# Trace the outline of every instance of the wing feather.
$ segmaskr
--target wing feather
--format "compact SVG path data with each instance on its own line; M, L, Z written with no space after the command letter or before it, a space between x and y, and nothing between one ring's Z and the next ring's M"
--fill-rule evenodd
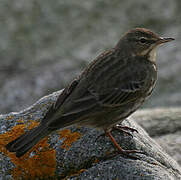
M129 60L132 61L129 65L122 61L122 65L119 64L120 67L114 73L114 69L118 66L113 59L108 60L110 54L106 54L105 59L105 63L102 59L93 62L91 66L94 70L90 72L90 68L88 68L83 72L78 81L73 82L69 87L65 89L64 94L60 95L57 101L50 111L50 115L48 112L47 117L49 118L48 123L48 127L55 128L59 126L64 127L64 125L71 124L78 118L80 118L85 115L88 116L92 114L104 112L105 107L112 107L123 106L138 99L142 97L142 92L145 87L145 81L148 73L142 66L135 68L134 66L133 59ZM96 70L96 63L104 69L97 71L100 73L96 74L95 68ZM110 77L105 75L105 69L111 73L111 79L107 79ZM112 69L106 69L110 61ZM137 63L138 65L142 63ZM58 122L61 120L61 123ZM103 62L103 64L99 63ZM103 66L107 66L104 68Z

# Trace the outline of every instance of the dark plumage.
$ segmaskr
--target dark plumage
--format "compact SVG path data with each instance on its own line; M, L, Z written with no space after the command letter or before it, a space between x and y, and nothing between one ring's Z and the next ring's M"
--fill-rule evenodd
M115 141L111 134L111 129L118 123L122 122L127 117L140 107L144 101L151 93L154 87L157 77L155 50L158 45L173 40L172 38L161 38L159 37L149 30L141 28L136 28L125 34L114 48L101 54L84 70L82 74L67 87L64 90L62 94L61 93L56 102L49 110L39 126L27 132L7 145L6 148L10 151L16 153L17 158L24 154L41 139L48 135L53 131L75 124L103 129L121 153L126 153L139 152L139 151L123 150ZM126 129L135 130L130 128Z

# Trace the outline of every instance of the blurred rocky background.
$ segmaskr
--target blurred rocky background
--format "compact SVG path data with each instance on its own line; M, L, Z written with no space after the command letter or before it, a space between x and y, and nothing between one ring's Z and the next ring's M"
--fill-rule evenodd
M123 33L134 27L144 27L152 30L162 36L175 37L175 41L159 49L158 56L158 78L157 85L152 95L142 108L142 111L137 111L132 117L136 121L148 132L150 136L158 142L166 152L172 156L181 165L181 92L181 7L181 0L154 0L150 1L140 0L96 0L92 1L78 0L56 0L52 1L48 0L5 0L0 2L0 106L0 114L23 110L31 105L44 96L61 89L81 72L87 64L103 51L113 47L118 41ZM0 124L1 134L9 127L10 121L6 121L1 117ZM31 114L31 108L26 110ZM0 166L6 163L1 163ZM150 108L145 110L144 108Z
M81 72L86 65L88 63L103 51L114 46L124 32L134 27L142 27L149 28L160 35L175 37L175 41L160 48L158 55L158 61L159 73L157 86L152 96L144 107L175 107L181 105L181 80L180 76L181 68L181 0L170 1L160 0L147 1L143 0L96 0L92 1L78 0L74 1L56 0L52 1L46 0L38 0L40 1L30 0L26 1L22 0L7 0L5 1L0 1L0 93L0 112L5 113L22 110L36 101L43 96L61 89L77 75Z

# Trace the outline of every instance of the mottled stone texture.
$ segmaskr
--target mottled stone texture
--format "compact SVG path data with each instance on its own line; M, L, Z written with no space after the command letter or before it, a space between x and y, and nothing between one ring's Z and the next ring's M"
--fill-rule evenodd
M59 91L43 98L27 109L18 113L11 113L0 116L0 152L0 173L2 178L7 179L15 178L16 179L23 178L28 179L43 178L48 179L52 178L89 179L158 179L168 180L181 178L181 170L177 162L170 157L165 151L167 151L175 157L175 152L179 153L180 149L176 150L176 144L173 153L170 148L165 148L167 140L166 142L165 140L164 149L153 140L135 121L137 121L159 142L163 142L164 140L161 135L163 134L165 138L167 133L179 133L179 126L181 126L178 120L181 115L181 109L143 110L145 111L137 112L132 118L125 120L123 124L137 129L139 133L134 133L133 138L131 137L116 131L113 134L120 145L126 149L137 149L143 151L145 154L135 154L133 159L116 153L115 153L113 145L107 137L103 136L97 137L104 132L95 129L80 127L71 127L68 129L61 130L53 134L48 138L43 139L40 143L33 148L33 152L28 153L19 159L12 153L7 152L4 147L6 143L15 138L29 128L35 127L43 117L50 105L56 100L57 96L62 91ZM167 123L167 130L164 130L166 125ZM169 124L174 123L175 127ZM147 125L149 120L151 125ZM170 146L169 140L167 146ZM174 139L173 136L170 141Z

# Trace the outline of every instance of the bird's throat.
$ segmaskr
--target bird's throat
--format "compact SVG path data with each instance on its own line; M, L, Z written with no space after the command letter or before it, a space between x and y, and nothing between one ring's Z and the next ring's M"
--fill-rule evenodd
M140 55L142 56L146 56L148 60L155 63L156 62L157 48L155 48L157 47L153 48L150 50L151 49L143 51Z
M151 50L148 55L148 60L150 60L152 62L156 62L157 49L155 48Z

